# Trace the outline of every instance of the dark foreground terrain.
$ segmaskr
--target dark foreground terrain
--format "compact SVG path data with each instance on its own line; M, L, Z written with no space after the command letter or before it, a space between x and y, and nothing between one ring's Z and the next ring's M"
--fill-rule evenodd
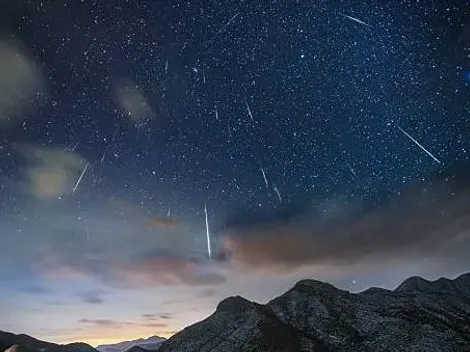
M188 327L168 340L160 347L159 352L255 352L276 351L280 352L343 351L470 351L470 273L451 280L443 278L432 282L416 277L409 278L393 291L375 288L356 294L349 293L322 282L311 280L300 281L289 291L265 305L256 304L241 297L231 297L221 302L214 313L205 320Z
M4 351L10 347L10 352L99 352L88 344L82 343L75 343L64 345L55 344L39 340L23 334L17 335L10 333L0 331L0 351Z
M157 352L301 352L324 351L453 351L470 351L470 273L451 280L443 278L431 282L418 277L409 278L393 291L375 288L356 294L338 289L329 284L312 280L299 281L290 291L264 305L251 302L241 297L230 297L221 302L214 313L206 319L186 328L163 343ZM17 352L97 352L91 346L79 343L66 345L57 345L37 340L25 335L16 335L0 332L0 351L18 344Z

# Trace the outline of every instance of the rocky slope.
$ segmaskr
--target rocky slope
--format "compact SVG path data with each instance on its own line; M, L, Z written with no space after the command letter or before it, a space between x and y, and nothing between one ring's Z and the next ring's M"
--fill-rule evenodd
M11 350L8 352L99 352L91 346L84 343L74 343L66 345L61 345L38 340L27 335L17 335L10 333L0 331L0 351Z
M375 288L356 294L338 289L331 285L313 280L301 280L289 291L264 306L238 297L231 297L221 302L212 316L185 329L164 342L158 352L255 352L368 351L470 351L470 272L453 280L441 279L431 282L417 277L409 278L393 291Z

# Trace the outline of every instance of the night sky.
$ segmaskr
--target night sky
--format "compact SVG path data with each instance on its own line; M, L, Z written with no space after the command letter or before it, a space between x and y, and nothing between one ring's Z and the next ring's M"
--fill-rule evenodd
M470 65L470 4L466 1L303 1L87 1L23 1L2 1L0 17L0 329L58 342L82 341L94 344L153 335L168 336L211 313L222 298L237 293L264 303L284 291L301 278L322 279L354 292L373 285L391 288L409 275L454 276L470 269Z

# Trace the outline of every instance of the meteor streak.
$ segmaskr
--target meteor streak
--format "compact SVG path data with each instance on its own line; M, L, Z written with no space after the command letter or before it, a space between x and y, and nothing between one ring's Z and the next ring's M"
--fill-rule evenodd
M265 181L266 187L267 189L268 187L268 182L265 172L264 168L261 166L260 165L260 169L262 173L264 181Z
M244 102L246 103L246 107L249 115L251 119L254 122L255 121L250 107L248 103L249 102Z
M278 188L275 184L273 188L276 193L280 203L282 203L282 198Z
M100 160L100 164L102 164L104 162L108 148L109 148L109 143L105 148L105 149Z
M435 161L439 164L441 164L441 162L432 154L426 149L416 140L409 134L401 128L398 126L396 127L406 136L418 146L425 152Z
M354 177L357 177L357 175L354 169L348 164L347 165L351 173Z
M211 257L211 249L210 236L208 219L207 206L207 204L205 204L204 209L205 214L206 232L207 245L208 255L210 259Z
M343 16L344 16L349 19L358 23L364 25L368 27L372 27L372 26L356 18L343 14Z
M231 22L233 22L237 16L239 16L240 13L236 13L228 22L226 22L224 26L220 29L219 30L215 35L216 37L219 34L229 26Z
M77 188L81 182L88 168L89 164L88 161L84 168L77 181L74 187L73 188L72 193L74 194Z

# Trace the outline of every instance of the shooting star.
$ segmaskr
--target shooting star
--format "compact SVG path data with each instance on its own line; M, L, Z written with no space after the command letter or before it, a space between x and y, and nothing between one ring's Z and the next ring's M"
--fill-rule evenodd
M248 102L244 102L246 103L246 107L249 115L251 119L253 122L255 121L251 110L249 105Z
M357 175L354 169L348 164L347 165L351 173L354 177L357 177Z
M282 203L282 198L278 188L275 184L273 187L273 188L276 193L280 203Z
M229 121L227 121L227 127L230 139L231 137L232 139L232 135Z
M73 151L75 151L78 146L79 146L80 142L79 140L73 147L69 146L66 148Z
M101 165L104 161L108 150L110 145L114 144L117 134L119 130L119 125L115 130L113 136L111 140L111 143L107 144L103 153L100 159L100 163Z
M171 209L169 206L167 213L167 218L170 218L171 214Z
M168 70L169 63L167 59L165 65L165 74L167 74Z
M217 108L215 110L215 116L216 120L219 120L219 116Z
M264 166L260 166L260 169L262 173L264 181L265 181L266 188L268 188L269 187L268 182L265 171L263 167Z
M207 204L205 204L204 209L205 214L206 232L207 245L208 255L210 259L211 257L211 249L210 236L208 219Z
M233 179L233 182L235 186L237 189L237 190L241 190L241 189L236 180L237 179Z
M441 161L440 161L432 154L426 149L416 140L409 134L400 127L398 126L396 127L406 136L418 146L425 152L435 161L439 164L441 164Z
M216 36L226 29L235 19L240 13L236 13L222 28L218 31L217 32L215 35Z
M109 144L108 144L105 149L100 160L100 164L102 164L104 162L108 148L109 148Z
M72 193L74 194L77 188L81 182L88 168L89 164L88 161L84 168L77 181L74 187L73 188Z
M351 20L368 27L372 28L372 26L356 18L349 16L345 14L343 14L343 16Z

